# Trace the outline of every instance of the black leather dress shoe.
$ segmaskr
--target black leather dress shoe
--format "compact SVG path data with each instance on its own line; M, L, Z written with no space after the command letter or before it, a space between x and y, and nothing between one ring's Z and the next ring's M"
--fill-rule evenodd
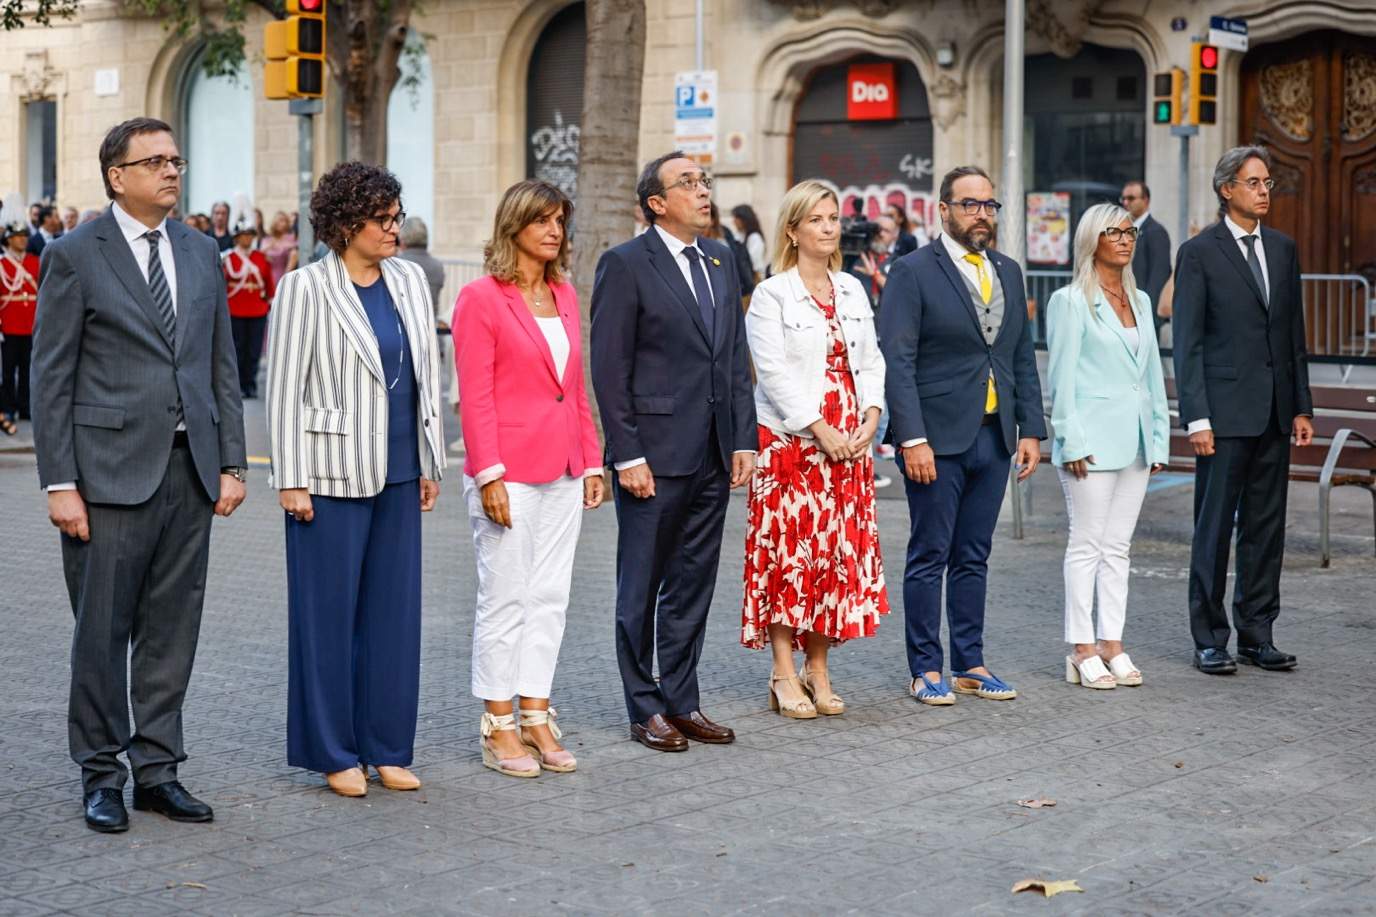
M99 788L84 795L83 802L85 823L93 830L104 833L118 833L128 830L129 824L128 815L124 804L122 790L114 788Z
M656 714L643 723L631 723L630 728L631 737L647 747L657 751L672 752L680 752L688 750L689 744L686 738L660 714Z
M173 781L147 788L136 785L133 794L133 807L140 811L152 811L179 822L209 822L213 820L213 809L194 797L178 781Z
M684 715L666 717L669 723L686 737L701 742L711 744L728 744L733 742L735 737L734 732L729 728L712 722L698 710Z
M1296 657L1278 650L1272 643L1263 643L1253 647L1246 647L1239 645L1237 651L1239 661L1270 671L1286 671L1294 668L1297 663Z
M1201 671L1208 674L1231 674L1236 672L1236 663L1226 649L1216 648L1210 648L1195 651L1193 662L1194 666Z

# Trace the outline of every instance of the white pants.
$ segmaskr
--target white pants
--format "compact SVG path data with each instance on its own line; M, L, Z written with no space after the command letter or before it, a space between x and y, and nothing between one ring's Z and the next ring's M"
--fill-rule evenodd
M1069 521L1069 534L1064 563L1065 617L1065 642L1075 644L1095 643L1093 608L1096 592L1098 603L1098 639L1116 641L1123 637L1130 570L1129 554L1131 540L1151 474L1140 455L1133 465L1117 471L1090 471L1084 479L1077 479L1063 467L1057 468L1065 496Z
M478 591L473 636L471 693L484 700L507 701L514 696L548 699L564 630L575 550L581 528L583 481L567 476L544 485L506 483L512 526L509 530L489 520L483 511L480 491L471 477L464 476L464 490L474 538L478 575Z

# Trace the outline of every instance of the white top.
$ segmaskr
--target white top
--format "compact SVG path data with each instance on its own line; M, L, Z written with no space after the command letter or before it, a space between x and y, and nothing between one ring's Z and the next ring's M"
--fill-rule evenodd
M762 235L757 232L749 234L745 241L745 245L754 271L763 277L766 272L767 266L766 245Z
M1128 340L1134 353L1140 348L1140 332L1137 326L1128 327L1124 326L1124 333Z
M117 203L112 203L112 212L146 282L149 275L149 246L144 234L150 231L148 227L130 215ZM174 314L177 308L177 294L176 267L171 243L168 235L166 218L156 227L160 234L158 248L162 268L169 288Z
M557 315L550 317L535 316L535 321L543 334L549 346L556 369L562 381L563 374L568 361L570 349L568 337L561 318Z

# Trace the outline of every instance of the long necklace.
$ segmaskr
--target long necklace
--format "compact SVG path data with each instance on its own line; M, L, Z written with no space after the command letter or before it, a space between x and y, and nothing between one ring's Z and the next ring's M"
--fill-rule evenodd
M1105 287L1101 287L1108 296L1118 302L1121 306L1123 311L1118 313L1121 320L1125 314L1132 315L1132 308L1124 294L1110 290ZM1118 311L1116 307L1114 311Z

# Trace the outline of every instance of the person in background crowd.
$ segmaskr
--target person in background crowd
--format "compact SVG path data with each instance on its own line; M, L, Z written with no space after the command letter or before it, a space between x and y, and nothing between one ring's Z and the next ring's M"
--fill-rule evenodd
M237 359L240 389L243 399L253 399L258 397L258 371L269 308L275 294L276 278L264 254L254 249L256 233L251 223L242 220L232 231L234 247L221 256L226 283L228 303Z
M461 415L466 454L464 485L480 580L473 632L472 693L484 701L481 748L483 765L511 777L534 777L544 770L565 773L577 769L575 757L561 746L550 697L562 637L583 510L598 508L605 496L601 452L584 383L579 307L573 285L565 280L572 204L559 189L543 181L523 181L508 188L498 205L491 237L484 250L485 276L462 288L452 318L457 333ZM519 700L519 732L512 705L513 695Z
M223 201L213 203L210 218L210 226L205 231L214 238L220 251L224 252L233 246L233 236L230 230L229 222L230 218L230 207L228 203Z
M102 211L97 209L88 209L81 212L79 224L80 226L98 219L102 215Z
M758 381L755 391L759 452L749 496L741 643L754 649L772 645L773 665L769 681L770 707L786 717L804 719L844 713L844 701L833 691L827 660L830 644L873 635L889 608L875 514L874 470L870 449L883 408L884 360L877 343L873 312L864 289L854 276L841 272L839 203L833 190L811 179L794 186L784 197L777 226L773 274L759 286L745 324ZM795 674L793 651L806 652L802 674Z
M428 226L421 217L410 217L402 228L399 237L399 257L417 264L422 268L430 288L432 301L435 310L434 321L440 364L440 390L442 395L447 397L453 385L455 372L454 345L449 321L451 314L446 312L441 298L445 280L444 265L428 251Z
M910 231L914 237L916 248L924 247L930 243L931 239L926 225L925 208L921 201L914 200L911 208L909 224Z
M711 205L711 225L704 235L727 245L730 250L737 267L738 274L742 279L742 303L744 308L748 308L751 294L755 288L753 267L746 247L735 235L720 222L719 209L714 201Z
M742 241L749 255L752 269L752 284L758 284L766 276L768 269L768 257L767 248L759 220L751 206L747 204L741 204L733 208L731 212L736 237Z
M895 257L893 253L898 237L898 227L893 218L887 214L880 214L874 222L880 227L871 240L869 251L861 252L851 272L861 280L869 296L872 308L877 309L887 281L889 270Z
M718 745L734 741L734 731L712 722L701 711L697 669L719 564L722 533L731 490L749 483L758 439L739 283L729 249L701 235L709 227L712 178L680 150L648 162L637 183L637 196L653 228L601 254L595 273L591 309L591 371L607 438L606 461L614 465L613 492L619 522L617 549L616 649L633 739L656 751L686 752L689 738Z
M255 235L255 248L267 237L267 230L262 210L255 207L253 210L253 224Z
M1130 215L1133 225L1138 231L1132 265L1133 274L1152 304L1154 335L1159 339L1162 325L1170 320L1157 309L1161 304L1163 291L1171 276L1171 241L1166 229L1150 215L1150 191L1144 181L1128 181L1121 190L1120 202Z
M180 196L185 165L169 125L151 118L136 118L112 127L99 148L104 190L113 203L98 220L53 243L43 257L34 338L33 385L34 439L40 482L47 491L49 519L59 530L67 589L74 614L68 728L70 754L82 771L84 817L91 830L108 833L128 830L123 788L130 772L118 756L126 751L135 781L133 806L181 822L211 822L214 810L190 794L177 778L184 759L183 705L195 657L207 579L212 517L232 514L245 497L245 435L222 272L214 244L168 216Z
M28 225L30 237L37 235L40 230L39 219L39 215L43 205L41 202L31 203L28 209Z
M1295 241L1262 223L1272 201L1271 154L1260 146L1239 146L1224 153L1215 167L1212 184L1219 203L1220 221L1181 245L1178 254L1173 298L1174 358L1181 421L1197 456L1188 602L1197 669L1209 674L1232 674L1237 665L1226 649L1232 632L1223 603L1227 588L1229 552L1236 526L1236 574L1233 586L1233 614L1239 659L1267 670L1292 670L1297 658L1275 647L1273 629L1280 610L1280 579L1284 549L1291 435L1299 447L1313 442L1313 405L1309 385L1300 267Z
M398 179L380 166L351 161L338 164L320 179L311 197L310 218L316 234L330 249L325 258L284 275L273 310L267 404L272 481L285 514L288 584L289 668L287 728L289 765L323 773L335 794L354 797L367 795L367 767L375 767L384 788L418 790L421 781L411 772L418 706L421 622L421 513L433 510L445 461L429 286L420 267L394 256L404 219Z
M62 235L62 224L61 217L56 207L44 205L38 209L38 232L30 236L27 245L27 253L40 257L48 244Z
M63 233L68 232L76 228L79 223L79 213L76 207L69 206L63 209L62 213Z
M1039 440L1045 437L1041 392L1021 270L1013 259L988 249L994 239L1000 205L986 172L973 165L948 171L939 187L944 234L926 247L897 261L891 270L879 322L880 341L887 362L886 389L891 438L899 445L911 523L903 585L912 697L928 705L954 704L953 692L994 700L1012 700L1018 693L985 667L983 640L988 563L994 531L1008 481L1010 459L1015 455L1021 481L1033 474L1040 459ZM940 635L943 578L949 631L953 687L943 679Z
M32 351L32 338L37 299L40 264L38 256L26 252L29 236L27 224L18 222L3 228L0 256L0 333L3 337L0 348L0 430L12 437L17 431L14 420L30 420L30 366Z
M897 228L896 238L891 249L891 258L897 258L916 250L917 244L915 237L911 231L911 225L900 202L892 202L886 208L886 212L894 222Z
M1052 455L1066 498L1069 532L1063 567L1065 598L1065 641L1072 645L1072 655L1066 657L1066 681L1097 689L1142 685L1142 676L1123 647L1122 638L1126 616L1131 540L1151 474L1159 471L1169 458L1169 416L1160 357L1150 323L1151 301L1135 284L1132 262L1137 231L1127 210L1112 204L1097 204L1084 211L1074 236L1075 277L1071 284L1054 292L1047 305L1048 372L1054 434ZM1098 596L1098 630L1092 613Z
M286 213L279 211L274 214L267 235L258 240L258 250L262 252L270 267L274 278L278 280L288 272L297 268L297 237L292 231L291 221Z

